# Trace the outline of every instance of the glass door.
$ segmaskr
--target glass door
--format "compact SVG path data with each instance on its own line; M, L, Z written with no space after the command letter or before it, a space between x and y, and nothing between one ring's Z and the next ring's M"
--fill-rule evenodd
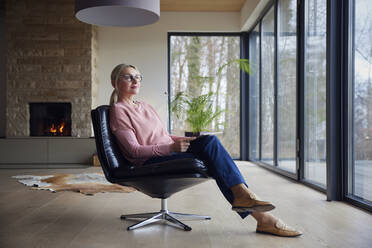
M316 184L325 189L326 181L326 59L327 17L327 0L309 0L305 2L305 53L304 98L304 178L312 183Z
M351 97L349 97L349 126L349 138L353 142L349 151L348 184L348 195L362 201L366 204L372 205L372 45L371 41L372 27L372 17L370 14L372 11L372 6L370 0L354 0L350 11L351 15L350 21L352 21L351 30L352 35L351 46L351 67L349 80L349 84L351 88Z

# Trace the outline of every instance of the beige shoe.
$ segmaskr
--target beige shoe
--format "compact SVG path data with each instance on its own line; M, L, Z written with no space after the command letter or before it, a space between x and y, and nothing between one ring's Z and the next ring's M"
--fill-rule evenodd
M302 235L302 232L295 229L287 225L282 221L279 218L278 221L274 224L276 225L257 225L257 227L256 232L259 233L269 234L284 237L294 237Z
M244 204L233 204L232 209L233 210L237 212L258 211L259 212L266 212L274 209L275 207L272 203L265 201L251 199Z
M236 201L233 202L232 206L232 210L239 212L255 211L262 212L266 212L274 209L276 207L270 202L266 201L262 201L257 195L252 192L248 192L251 199L245 200L244 199L244 203L240 202L236 203Z

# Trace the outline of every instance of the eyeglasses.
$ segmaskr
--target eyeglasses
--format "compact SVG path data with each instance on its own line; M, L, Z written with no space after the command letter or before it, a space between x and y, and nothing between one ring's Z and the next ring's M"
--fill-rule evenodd
M141 82L142 80L142 75L138 74L134 75L128 74L123 74L125 75L121 75L118 77L122 80L123 79L127 82L131 82L135 79L137 82Z

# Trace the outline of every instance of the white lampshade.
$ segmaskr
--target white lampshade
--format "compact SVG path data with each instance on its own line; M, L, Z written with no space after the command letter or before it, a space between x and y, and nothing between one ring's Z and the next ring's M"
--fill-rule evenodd
M159 20L160 14L160 0L75 0L75 14L76 18L83 22L101 26L139 26L151 24Z

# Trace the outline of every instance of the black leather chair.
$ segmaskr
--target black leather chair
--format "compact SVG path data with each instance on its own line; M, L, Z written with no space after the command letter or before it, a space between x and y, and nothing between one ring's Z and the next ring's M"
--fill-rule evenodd
M210 216L203 216L188 214L169 212L167 208L167 198L175 193L205 181L209 179L208 171L202 161L195 159L180 159L154 164L137 167L133 166L129 161L124 158L120 150L115 137L110 130L109 121L109 112L110 106L102 105L91 111L97 151L100 162L106 178L109 182L136 188L139 191L152 197L161 199L161 209L159 212L124 215L120 219L145 219L131 226L126 229L131 230L139 227L162 220L166 220L187 231L191 231L191 227L181 222L179 219L191 220L200 219L210 220Z

